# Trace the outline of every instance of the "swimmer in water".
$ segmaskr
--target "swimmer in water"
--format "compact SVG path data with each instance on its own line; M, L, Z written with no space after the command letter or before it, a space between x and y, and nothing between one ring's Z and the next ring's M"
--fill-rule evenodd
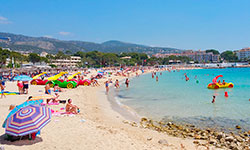
M215 98L217 97L213 96L212 104L213 103L215 103Z
M158 83L158 76L156 76L156 80Z
M125 80L126 87L128 88L129 86L129 82L130 82L128 78Z

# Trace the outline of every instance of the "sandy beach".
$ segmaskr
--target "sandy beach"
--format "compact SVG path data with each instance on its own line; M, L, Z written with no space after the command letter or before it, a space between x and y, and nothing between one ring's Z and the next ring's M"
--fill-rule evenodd
M5 128L0 128L0 143L6 150L19 149L23 150L32 149L63 149L67 150L74 149L87 149L91 150L106 149L110 150L125 149L182 149L204 149L207 147L198 147L193 143L194 139L185 139L173 137L163 133L160 133L156 131L139 127L134 127L125 122L131 122L129 120L112 108L110 101L108 101L103 82L107 79L100 79L101 86L97 87L85 86L80 86L74 89L66 89L64 92L60 93L60 99L66 100L66 99L71 98L76 105L80 108L81 112L77 115L53 115L50 123L43 128L40 135L33 141L23 140L12 142L4 140ZM26 100L28 96L32 96L43 95L44 91L44 86L37 86L31 85L29 89L29 94L25 95L7 95L8 98L0 99L0 112L1 116L0 119L2 123L8 114L9 105L14 104L20 104ZM16 82L7 82L6 87L6 91L17 91ZM60 110L61 107L65 107L64 103L59 105L52 106L48 106L54 110ZM122 77L111 77L113 80L116 79L122 80Z

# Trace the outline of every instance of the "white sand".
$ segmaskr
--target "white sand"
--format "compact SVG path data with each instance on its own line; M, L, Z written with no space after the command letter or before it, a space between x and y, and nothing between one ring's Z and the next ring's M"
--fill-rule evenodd
M80 86L75 89L67 90L64 92L60 93L60 99L66 99L71 98L76 105L79 106L81 111L79 115L71 116L52 116L51 122L42 129L40 134L34 141L26 140L11 142L3 140L5 129L0 127L0 145L4 146L5 150L10 150L14 149L23 150L49 150L53 149L66 150L76 150L80 149L85 150L121 150L119 149L129 150L176 149L188 149L192 150L199 149L205 149L205 147L196 147L193 143L193 139L183 139L170 136L166 134L151 130L138 127L133 127L130 125L123 123L124 117L112 109L110 103L107 99L104 90L103 82L100 87L90 87ZM34 86L30 85L30 90L28 95L7 95L8 98L0 99L0 123L2 124L8 113L9 104L20 104L25 101L29 95L36 96L44 93L44 86ZM16 83L7 82L7 91L17 91ZM157 142L164 139L168 141L168 146L160 144ZM57 106L51 106L52 109L57 110L65 105L61 104ZM85 122L82 122L84 118Z

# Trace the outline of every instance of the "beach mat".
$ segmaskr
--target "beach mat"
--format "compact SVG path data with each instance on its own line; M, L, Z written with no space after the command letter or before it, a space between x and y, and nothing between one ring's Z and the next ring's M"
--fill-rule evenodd
M20 95L20 93L18 92L14 92L4 91L4 95ZM1 92L0 92L1 95L3 93Z

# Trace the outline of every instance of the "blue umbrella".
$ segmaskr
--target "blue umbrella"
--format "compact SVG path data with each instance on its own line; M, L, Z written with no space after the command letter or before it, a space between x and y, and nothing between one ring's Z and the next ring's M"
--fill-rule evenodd
M10 112L6 118L2 126L4 129L6 126L6 122L8 118L14 114L20 109L26 107L30 105L41 105L41 104L43 101L43 99L39 100L29 101L27 101L19 105L18 105L12 110Z
M15 77L14 78L13 80L25 81L29 81L34 79L26 75L20 75Z

